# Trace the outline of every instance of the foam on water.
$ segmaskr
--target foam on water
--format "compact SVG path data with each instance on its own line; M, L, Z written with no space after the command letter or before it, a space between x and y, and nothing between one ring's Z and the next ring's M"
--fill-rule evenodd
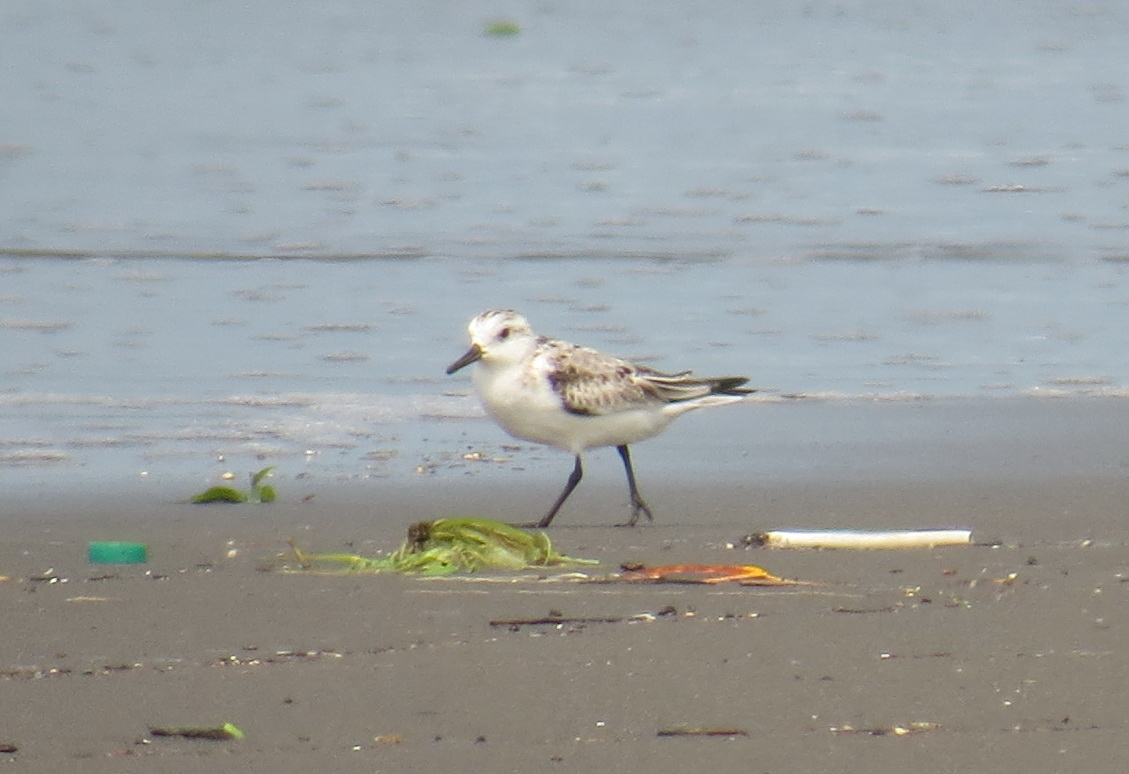
M465 349L465 321L485 307L519 307L541 331L673 370L690 367L703 374L747 374L761 390L755 400L859 400L893 402L953 398L1021 399L1036 396L1125 396L1129 382L1129 287L1125 264L991 261L708 261L630 260L321 262L317 261L82 260L7 259L0 319L4 388L0 396L0 477L26 482L31 471L94 477L189 469L202 478L238 458L244 468L267 462L313 468L330 475L416 475L440 456L505 445L509 440L485 421L464 376L445 377L442 369Z

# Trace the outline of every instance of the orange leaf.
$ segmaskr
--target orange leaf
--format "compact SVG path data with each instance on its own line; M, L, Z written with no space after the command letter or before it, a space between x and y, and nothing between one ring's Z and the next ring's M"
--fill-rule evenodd
M772 575L762 568L751 565L710 565L680 564L654 567L640 567L627 570L619 576L619 580L638 582L692 583L713 584L731 581L739 581L747 585L791 585L795 583Z

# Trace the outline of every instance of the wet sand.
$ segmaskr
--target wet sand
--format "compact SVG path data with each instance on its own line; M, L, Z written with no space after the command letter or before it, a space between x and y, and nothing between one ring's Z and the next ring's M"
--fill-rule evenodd
M1129 487L1116 462L1121 401L1033 403L1027 422L1052 437L1027 450L1031 459L1062 458L1061 474L1016 464L1016 439L987 433L1000 409L989 402L921 407L923 465L979 426L983 468L925 476L758 478L757 459L747 458L745 476L725 483L653 478L645 489L659 521L633 530L608 526L625 515L621 482L595 477L550 533L560 551L606 563L749 563L818 585L787 588L592 585L525 577L504 582L283 574L261 568L293 536L308 550L371 553L395 547L412 521L473 512L523 520L555 493L556 480L514 469L486 478L442 476L419 481L320 485L306 503L284 498L273 506L197 507L173 502L61 493L3 506L0 597L6 633L0 642L0 742L16 743L20 771L122 772L157 764L162 771L688 771L1121 771L1129 705L1123 687L1129 674L1125 505ZM756 528L970 526L976 540L997 545L895 552L789 551L733 547ZM88 539L142 539L152 552L145 566L91 566L84 559ZM151 738L148 727L218 725L228 720L246 731L243 741L217 742ZM905 441L892 429L867 436L849 449L861 468ZM551 613L622 621L492 627L491 620L543 618ZM659 731L683 727L741 732L730 736L659 736ZM1094 421L1055 422L1065 410Z

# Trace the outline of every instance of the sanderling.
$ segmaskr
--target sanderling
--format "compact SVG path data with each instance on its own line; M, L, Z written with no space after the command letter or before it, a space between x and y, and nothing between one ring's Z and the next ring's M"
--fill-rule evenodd
M446 369L447 375L476 362L472 382L489 416L512 436L567 451L575 456L575 466L561 494L536 526L546 528L583 477L581 452L596 447L615 446L624 464L633 511L627 525L636 525L641 513L653 521L652 512L639 493L627 445L655 436L680 415L693 409L736 402L753 390L740 387L748 381L746 377L695 378L690 371L669 374L556 339L536 335L524 317L512 310L488 310L472 319L468 326L471 349Z

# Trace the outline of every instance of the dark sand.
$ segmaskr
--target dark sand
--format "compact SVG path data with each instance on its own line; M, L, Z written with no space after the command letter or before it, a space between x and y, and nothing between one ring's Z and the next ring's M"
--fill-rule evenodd
M931 475L759 479L755 454L741 482L694 484L640 477L659 521L633 530L608 526L625 515L624 496L611 477L588 482L551 534L561 551L609 563L756 563L779 575L820 583L798 588L591 585L528 579L511 582L279 574L259 569L292 536L313 551L395 548L412 520L468 513L524 520L550 500L560 482L515 469L510 487L439 477L420 484L323 486L308 503L285 499L271 506L197 507L174 503L61 495L3 505L0 581L0 741L17 744L11 771L497 772L598 771L1121 772L1129 749L1129 565L1124 466L1124 401L1085 402L1034 401L1020 409L1038 444L1019 451L994 402L921 407L920 463ZM791 526L888 527L971 526L976 539L1002 545L888 552L746 550L729 546L751 530ZM84 558L88 539L139 539L151 546L148 566L92 567ZM230 742L147 739L149 726L213 725L228 721L242 727L247 739ZM506 628L490 620L547 616L628 617L675 609L649 620ZM906 443L893 427L851 446L849 455L862 467ZM994 465L945 474L938 463L967 442ZM660 737L658 731L677 726L740 730L745 736ZM855 419L874 408L843 407ZM913 735L889 731L924 723Z

